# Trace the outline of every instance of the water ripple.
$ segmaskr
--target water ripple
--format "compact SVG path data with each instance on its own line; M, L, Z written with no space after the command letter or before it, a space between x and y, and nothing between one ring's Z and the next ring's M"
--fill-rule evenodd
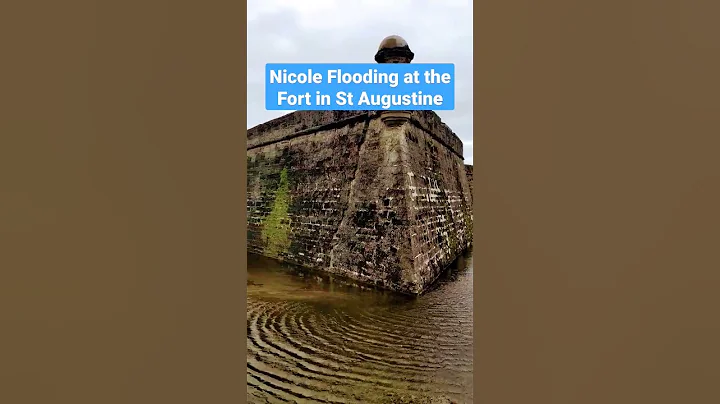
M392 403L400 397L426 403L472 403L473 336L472 301L472 259L469 255L458 260L433 290L418 298L410 298L386 292L360 291L282 264L258 256L248 255L247 340L247 367L248 401L255 403Z

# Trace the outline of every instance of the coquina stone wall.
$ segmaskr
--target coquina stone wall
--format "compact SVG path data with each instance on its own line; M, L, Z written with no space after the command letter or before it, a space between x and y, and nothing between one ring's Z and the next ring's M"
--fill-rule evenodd
M248 251L404 293L422 293L454 259L472 244L472 204L470 183L462 157L462 142L432 111L414 111L391 125L382 113L361 111L298 111L257 126L248 131L247 185Z
M472 206L473 186L473 166L471 165L465 165L466 174L468 182L469 188L469 198L471 206Z

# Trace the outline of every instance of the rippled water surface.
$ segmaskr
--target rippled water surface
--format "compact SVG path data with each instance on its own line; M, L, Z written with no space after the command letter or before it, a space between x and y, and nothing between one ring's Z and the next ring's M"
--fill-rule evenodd
M255 255L248 254L247 370L248 398L251 403L282 402L374 403L472 403L473 331L473 274L471 252L457 260L428 293L416 298L343 286L334 281Z

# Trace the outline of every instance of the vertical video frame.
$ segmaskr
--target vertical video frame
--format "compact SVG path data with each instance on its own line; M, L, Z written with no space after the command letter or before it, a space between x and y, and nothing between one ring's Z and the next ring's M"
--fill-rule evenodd
M314 402L341 403L473 403L473 320L472 101L473 26L471 1L314 1L248 0L247 263L247 396L249 403ZM454 64L454 110L346 109L266 110L266 65L270 63Z

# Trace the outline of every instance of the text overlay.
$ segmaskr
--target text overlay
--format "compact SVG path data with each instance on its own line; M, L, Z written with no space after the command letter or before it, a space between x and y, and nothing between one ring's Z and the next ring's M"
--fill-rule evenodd
M455 90L454 75L454 64L266 64L265 100L266 110L453 110Z

